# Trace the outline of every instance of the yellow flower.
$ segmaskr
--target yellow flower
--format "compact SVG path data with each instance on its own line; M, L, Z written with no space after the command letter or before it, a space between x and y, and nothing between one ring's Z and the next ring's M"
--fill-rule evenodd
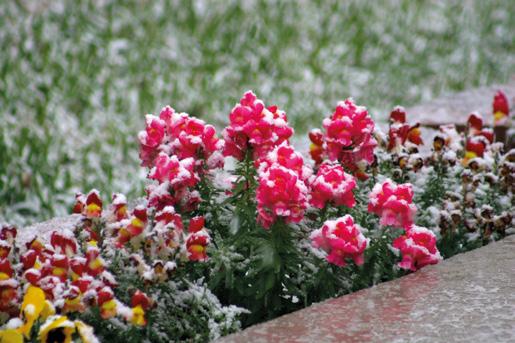
M41 313L41 317L44 321L45 320L50 316L55 315L56 311L55 312L55 308L53 305L50 301L46 300L42 311Z
M23 343L23 335L20 333L15 329L7 329L5 330L0 330L0 343Z
M57 342L64 343L72 343L72 336L75 331L75 324L69 320L66 316L52 316L40 327L38 338L41 343L53 343Z
M99 343L99 341L95 336L93 332L93 328L90 326L79 320L77 320L74 322L78 333L83 343Z
M107 319L113 317L117 314L117 305L116 300L112 299L103 303L100 308L101 308L101 316L103 319Z
M23 334L28 340L30 337L30 332L34 323L39 317L45 306L45 296L44 292L39 287L29 286L24 297L21 307L21 311L25 318L25 324L19 328L19 332Z
M131 320L132 324L139 326L143 326L146 325L145 312L142 307L141 305L137 305L136 307L132 308L132 316Z

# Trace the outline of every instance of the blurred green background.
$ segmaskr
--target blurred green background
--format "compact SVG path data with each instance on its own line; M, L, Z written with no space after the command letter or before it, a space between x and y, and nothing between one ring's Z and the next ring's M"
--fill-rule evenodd
M338 100L351 96L369 108L376 119L381 120L393 105L409 105L436 97L441 93L505 81L515 72L515 0L467 1L198 1L12 1L0 1L0 218L20 225L68 213L75 191L97 187L107 198L113 190L133 196L142 195L144 172L139 166L136 132L143 128L143 114L156 112L166 104L198 116L222 128L230 110L245 90L252 89L269 104L277 104L286 111L298 134L321 124L322 117L330 112Z

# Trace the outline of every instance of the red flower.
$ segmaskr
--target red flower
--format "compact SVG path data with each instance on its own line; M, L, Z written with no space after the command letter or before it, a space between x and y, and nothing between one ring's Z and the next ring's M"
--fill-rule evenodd
M390 122L393 123L400 123L402 124L406 122L406 112L403 106L397 106L391 111L390 116Z
M50 241L52 246L56 252L65 254L66 256L70 257L77 252L77 245L74 235L69 231L53 231L51 235Z
M416 207L412 202L413 196L413 192L411 184L403 184L397 185L392 181L388 179L381 184L376 184L369 196L368 211L382 217L379 224L408 229L413 223L413 218L416 211Z
M4 259L0 259L0 281L4 281L11 278L13 275L14 271L9 260L6 258L2 258Z
M161 144L163 140L165 132L165 122L161 119L155 116L151 115L146 115L146 130L140 133L139 136L140 143L146 146L150 147L155 148Z
M499 90L494 96L493 105L494 125L503 124L507 119L509 115L509 105L508 100L506 96L503 91Z
M418 145L424 144L421 138L420 123L415 123L417 124L411 126L406 123L406 113L403 107L398 106L390 113L390 124L388 136L389 136L388 147L387 146L388 151L399 149L404 146L407 141L413 144Z
M199 231L203 229L205 224L205 220L203 216L198 216L191 219L190 220L188 231L190 233L198 232Z
M230 125L225 129L223 134L225 142L224 153L225 156L232 156L241 161L249 147L253 149L253 159L264 158L274 147L288 140L293 133L293 129L288 126L286 114L275 106L265 108L264 103L260 100L251 91L247 91L244 95L239 104L234 107L229 115Z
M206 229L204 229L199 231L188 234L186 241L186 246L188 257L190 261L205 261L208 259L207 252L207 247L210 242L210 237Z
M365 178L364 172L367 165L370 165L374 160L374 156L373 152L377 142L372 136L374 129L374 123L368 114L366 108L355 105L351 98L339 103L334 112L330 118L324 119L323 126L326 131L324 136L325 148L325 152L329 159L333 161L339 161L348 170L361 178Z
M81 193L79 192L75 194L76 201L72 210L72 213L77 214L82 214L86 205L86 197Z
M181 216L177 213L176 214L175 210L173 206L167 206L161 211L156 213L155 220L157 222L163 222L165 225L171 223L174 228L177 229L181 231L183 230L183 225Z
M117 312L117 305L114 296L113 292L110 287L105 286L97 294L97 303L100 308L100 314L103 319L107 319L111 318L115 316Z
M399 250L402 256L402 261L398 263L400 268L415 271L427 265L438 263L442 258L436 246L436 238L433 232L425 228L412 225L407 231L406 234L395 239L392 245L394 248Z
M295 172L302 180L305 180L312 175L312 170L304 165L303 158L300 153L296 152L294 148L285 141L280 145L277 146L269 153L263 158L255 162L258 167L258 173L261 173L265 171L274 164L277 164Z
M77 256L73 257L70 261L70 268L72 271L72 279L76 280L78 279L86 272L87 268L87 259Z
M59 278L62 282L65 282L68 276L68 269L69 265L67 257L64 255L55 254L51 257L50 262L52 269L52 275Z
M461 163L466 167L471 160L478 157L483 157L486 146L485 138L478 136L473 136L475 137L470 137L467 141L465 145L465 155Z
M104 261L100 255L100 251L96 245L94 241L88 243L86 251L87 273L92 276L97 276L105 270Z
M476 112L472 112L469 116L467 123L469 135L475 135L479 133L482 130L483 126L483 120L480 114Z
M258 221L264 228L268 229L277 216L283 217L287 223L292 222L298 223L302 220L307 204L307 189L304 183L295 171L288 169L276 163L264 171L259 174L259 184L256 193L258 208Z
M6 258L9 254L11 250L11 244L4 240L0 240L0 259L2 259Z
M407 136L407 140L412 143L416 145L422 145L423 143L421 136L420 125L420 123L417 123L409 128Z
M120 221L124 219L128 218L127 203L126 196L120 193L115 193L112 197L112 205L113 209L112 210L114 218L116 221Z
M11 244L13 243L17 235L17 230L15 226L4 225L0 230L0 240L4 240L10 243Z
M356 187L356 181L352 176L344 172L343 168L338 164L333 164L326 162L321 165L314 180L311 184L311 204L315 207L322 208L329 202L330 202L337 206L344 205L351 208L356 204L352 190Z
M310 155L317 165L323 162L323 158L324 151L323 146L323 135L320 129L312 129L309 133L309 138L311 142L309 150Z
M21 261L25 270L26 270L33 267L35 263L38 256L38 252L34 250L31 249L24 253L20 258Z
M161 183L169 182L171 187L183 187L185 186L194 187L198 180L193 171L194 165L194 158L186 158L180 161L175 154L171 158L164 153L160 153L156 160L155 167L150 171L149 178L157 180Z
M144 310L148 310L151 306L151 299L144 293L139 290L135 290L137 291L132 295L131 300L132 307L141 306Z
M494 131L490 128L486 129L484 129L476 135L481 136L482 136L486 138L490 144L494 142Z
M24 274L23 275L28 282L37 287L42 276L42 274L40 270L33 268L29 268L31 269L26 270Z
M102 212L102 202L99 196L99 194L97 190L93 189L88 194L86 198L86 205L83 214L88 218L97 218L101 216Z
M19 311L17 304L19 295L18 291L19 285L17 281L13 279L8 280L8 282L3 282L0 286L0 312L7 312L10 316L15 317Z
M336 220L329 220L325 222L322 228L314 231L311 235L312 243L314 247L323 249L327 254L327 261L341 267L346 265L345 259L352 259L358 265L364 264L364 252L368 245L368 241L362 233L360 226L354 223L353 219L349 214Z

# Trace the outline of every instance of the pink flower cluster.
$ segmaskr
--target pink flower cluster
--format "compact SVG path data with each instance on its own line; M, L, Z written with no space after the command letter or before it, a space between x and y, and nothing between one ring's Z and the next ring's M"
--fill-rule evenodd
M345 173L341 165L328 162L324 162L320 166L314 179L310 184L311 192L311 198L310 202L312 206L319 208L324 208L329 203L338 206L344 205L350 208L354 207L355 203L354 195L352 191L356 186L356 180L350 175Z
M369 196L368 211L381 216L380 224L405 229L405 234L394 240L393 245L395 249L399 250L402 256L402 261L398 264L401 268L415 271L429 264L436 264L442 259L436 245L436 238L433 232L425 228L414 225L414 216L417 210L412 201L413 197L413 191L410 184L405 184L397 185L388 179L381 184L376 184Z
M297 223L301 221L304 216L304 211L307 207L308 191L304 180L308 178L310 174L310 170L304 166L302 157L290 146L285 143L276 148L268 154L266 158L262 160L258 171L259 175L259 182L256 193L258 216L258 222L265 228L269 228L278 217L283 217L286 223L292 222Z
M376 184L369 196L368 211L381 216L380 225L389 226L408 229L413 223L414 216L417 210L415 204L413 204L413 191L410 184L402 184L398 185L389 179L388 179L381 184Z
M293 135L293 129L288 124L285 112L278 109L276 105L266 108L262 100L258 99L252 91L247 91L238 104L231 110L230 117L230 125L224 129L223 135L225 142L224 155L233 157L241 161L244 157L248 149L252 149L254 159L262 158L276 146L288 140Z
M359 225L355 224L353 219L349 214L335 220L327 220L321 228L316 230L311 234L311 238L313 246L324 250L327 254L326 258L328 262L340 266L346 266L346 259L352 259L358 265L364 264L364 252L368 245L369 241L362 233Z
M142 161L142 165L150 168L149 178L159 181L159 185L151 184L147 188L150 205L160 211L167 206L179 204L186 209L194 209L200 200L198 192L193 189L205 172L215 168L223 167L223 157L222 153L224 142L216 137L216 130L212 125L208 125L203 121L194 117L190 117L187 113L178 113L168 106L161 110L159 117L151 115L146 115L146 130L139 133L140 149L140 157Z
M332 161L339 161L346 169L350 171L359 178L366 179L365 168L374 162L374 149L377 143L373 136L375 124L369 115L365 107L357 106L351 98L338 103L334 112L330 117L323 120L323 126L325 130L323 134L319 131L314 131L309 135L313 143L311 147L311 155L315 157L316 162L320 162L325 157Z
M216 137L216 131L214 127L195 117L191 117L186 113L177 113L171 106L166 106L161 111L159 117L151 115L146 115L146 127L145 131L141 131L138 136L140 143L140 155L143 166L152 167L155 159L162 151L170 156L175 154L181 160L190 157L194 158L197 164L202 164L203 160L207 162L208 166L212 168L218 167L224 163L222 157L219 153L223 146L223 142Z
M399 267L403 269L415 271L427 265L433 264L437 264L442 258L436 246L436 238L433 232L425 228L413 225L408 229L406 230L406 234L401 236L394 240L393 245L395 249L399 250L402 256L402 260L398 264Z

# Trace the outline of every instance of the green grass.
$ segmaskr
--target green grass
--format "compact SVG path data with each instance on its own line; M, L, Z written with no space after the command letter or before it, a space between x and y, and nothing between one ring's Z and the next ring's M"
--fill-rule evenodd
M123 191L132 196L141 195L143 171L138 167L136 132L143 127L143 114L157 111L166 104L213 122L221 129L230 109L246 89L253 89L262 98L285 109L298 134L319 125L323 116L328 114L338 100L351 96L371 109L373 115L380 119L395 104L409 105L435 97L442 93L508 80L515 70L515 1L451 1L433 2L411 1L319 1L311 2L245 1L175 2L155 1L95 1L98 5L85 1L18 1L0 2L0 200L0 216L11 222L26 223L66 213L76 191L97 187L107 196L113 191Z

